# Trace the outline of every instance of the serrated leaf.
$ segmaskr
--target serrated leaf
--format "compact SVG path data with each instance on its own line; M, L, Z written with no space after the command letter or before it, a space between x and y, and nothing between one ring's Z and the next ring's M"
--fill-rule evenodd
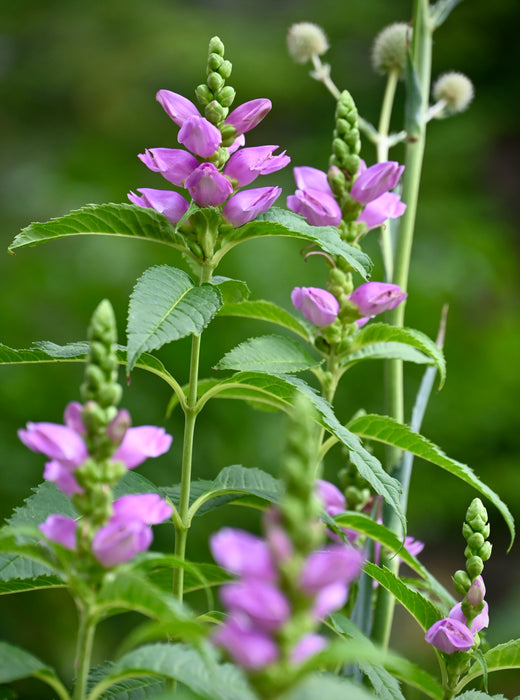
M403 528L406 533L406 519L400 504L401 488L399 482L386 473L377 459L365 449L357 436L338 421L330 404L315 392L315 390L299 378L288 375L278 375L263 373L241 372L213 386L199 400L202 405L210 398L220 398L245 399L252 402L258 401L276 409L287 411L291 410L296 391L309 398L318 414L318 422L325 427L341 442L349 449L351 460L361 474L370 484L376 493L380 494L389 505L396 511Z
M488 673L496 671L511 669L520 669L520 638L495 646L483 654L483 659L485 663ZM475 662L464 677L457 689L459 691L468 683L483 674L482 666L479 662Z
M224 370L253 371L274 373L295 373L315 368L323 362L323 358L309 350L300 343L290 338L276 335L268 335L248 339L231 350L217 363L215 369Z
M401 328L382 323L375 323L363 327L354 337L350 353L342 360L342 364L349 364L363 358L363 351L370 352L371 348L384 353L384 348L378 347L382 344L389 346L389 353L394 353L399 350L400 345L409 346L410 350L415 349L426 355L430 362L436 366L439 371L440 381L440 387L444 384L446 372L446 364L443 352L428 336L418 330L407 328ZM419 354L415 360L411 353L408 359L404 354L402 358L413 362L425 362ZM389 354L388 357L398 357L394 354ZM382 353L379 357L385 357ZM405 352L402 348L401 352Z
M253 695L239 670L230 664L217 664L212 655L208 653L205 658L195 649L182 644L167 644L157 643L144 646L125 655L114 663L106 677L100 681L96 689L91 690L90 700L97 700L109 686L133 675L152 674L178 681L208 700L255 700Z
M372 265L369 257L360 250L344 242L340 237L337 228L331 226L321 227L309 225L304 218L288 210L272 207L269 211L259 216L253 221L234 229L224 237L222 247L215 256L216 262L233 247L239 243L255 238L269 236L279 236L295 238L305 240L317 245L324 251L332 255L341 257L366 280L369 275Z
M449 472L471 486L488 499L496 507L503 517L509 529L511 536L511 548L515 535L515 527L513 517L507 506L492 489L482 482L468 466L450 458L446 455L435 445L418 433L413 432L408 426L399 423L390 417L369 414L355 418L349 425L349 429L362 437L398 447L436 465Z
M450 609L456 602L452 595L432 576L419 560L408 551L403 545L402 539L385 526L376 522L369 516L359 513L345 513L335 517L336 524L343 528L352 529L371 538L394 553L426 582L430 591L434 594Z
M398 577L385 567L380 567L370 562L366 562L364 566L364 570L381 585L394 595L397 601L401 603L405 608L416 620L425 631L438 620L442 618L442 613L437 607L422 595L408 586Z
M155 696L159 692L165 688L165 679L154 677L141 677L139 678L130 678L115 684L110 687L100 696L100 700L144 700ZM90 690L102 679L108 674L113 664L109 662L90 670L87 689Z
M127 329L128 345L127 373L131 372L139 356L144 352L161 347L165 344L192 334L200 334L208 324L221 306L221 298L217 289L209 284L194 286L188 275L181 270L165 265L151 267L139 278L130 298Z
M432 26L433 31L443 24L451 12L463 0L437 0L437 2L430 6L430 19Z
M375 696L369 690L358 685L348 679L339 677L331 674L321 674L317 675L312 675L308 677L294 688L282 696L280 700L316 700L321 697L324 700L374 700Z
M490 696L489 694L476 690L465 691L462 695L457 695L453 700L507 700L502 694Z
M312 341L312 326L295 318L291 313L271 302L262 300L246 301L240 303L224 303L217 315L220 316L233 316L265 321L278 325L297 334L307 341Z
M223 304L229 303L238 304L248 299L250 292L249 288L246 282L221 276L213 276L210 283L218 288L219 292L220 292Z
M54 670L35 656L20 648L5 642L0 642L0 683L7 683L30 677L35 677L51 686L57 694L63 700L69 700L70 696L65 688L57 676Z
M129 204L90 204L61 217L55 218L43 223L37 222L31 224L20 232L9 247L11 252L15 249L39 244L73 235L86 235L91 234L120 236L153 241L165 244L182 251L186 250L183 237L178 234L165 216L152 209Z

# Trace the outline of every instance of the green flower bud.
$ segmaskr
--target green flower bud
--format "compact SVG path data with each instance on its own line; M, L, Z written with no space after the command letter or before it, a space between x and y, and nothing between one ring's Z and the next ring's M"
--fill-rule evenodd
M407 46L411 43L412 29L407 23L399 22L390 25L383 29L375 38L372 50L372 64L375 71L381 74L395 72L402 77L406 63Z
M472 582L466 571L462 570L457 570L452 578L455 589L458 593L465 596L470 587Z
M466 563L466 568L468 573L472 580L482 573L484 567L482 559L478 556L474 555L469 557Z
M308 22L300 22L292 25L288 31L287 40L287 45L289 53L295 62L303 64L312 59L313 56L321 56L328 50L329 46L327 38L325 33L319 25Z
M228 60L223 60L218 69L219 74L225 79L227 80L231 76L232 70L232 63Z
M472 534L467 540L468 547L472 550L476 552L481 548L485 541L484 537L478 532Z
M215 98L212 93L206 84L201 84L196 87L195 94L197 99L202 106L205 106Z
M492 550L492 546L490 542L486 541L485 541L478 551L478 556L483 560L481 561L486 561L490 558Z
M225 48L223 43L218 36L215 36L210 39L208 51L209 54L215 53L221 56L225 55L224 54Z
M220 91L217 97L218 100L221 105L228 108L231 106L235 98L236 92L232 87L228 86L224 86Z
M206 117L211 123L216 124L221 123L225 119L227 115L229 110L227 108L223 107L215 99L206 105L204 112Z
M208 57L208 71L218 71L219 67L220 67L224 60L221 55L214 53L210 53Z
M450 114L458 113L464 111L470 104L474 96L474 88L470 79L465 75L459 72L447 72L438 78L433 87L433 96L436 101L444 101L446 105L445 111Z
M223 88L225 84L225 80L219 73L215 72L210 72L207 78L207 84L210 90L215 94L222 88Z

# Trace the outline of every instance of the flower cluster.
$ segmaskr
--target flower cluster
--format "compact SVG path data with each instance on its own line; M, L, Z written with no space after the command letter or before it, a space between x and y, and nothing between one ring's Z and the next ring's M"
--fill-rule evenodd
M271 100L261 98L245 102L230 113L228 108L234 98L234 90L223 84L231 72L231 64L223 59L223 46L216 36L210 43L210 53L208 85L198 86L197 95L207 114L203 117L194 103L181 95L164 89L158 91L156 98L170 118L180 127L177 140L186 150L160 147L148 149L138 156L149 169L160 174L173 185L184 188L193 202L201 208L222 207L222 214L226 222L234 226L243 225L269 209L281 193L281 189L276 186L237 191L255 180L259 175L270 174L286 166L291 160L285 153L273 154L278 146L270 145L246 148L244 135L258 125L271 109ZM131 191L127 196L133 204L155 209L163 214L175 225L184 217L189 208L189 201L177 191L147 188L138 188L137 193Z
M238 581L221 587L221 598L229 613L228 619L214 635L214 641L227 650L234 661L246 669L255 671L281 660L297 665L326 646L327 639L313 631L305 631L287 645L286 631L294 612L291 603L291 595L283 586L283 570L293 555L292 543L278 523L276 512L271 512L267 517L266 540L240 530L225 528L211 537L210 546L215 560L227 571L239 577ZM360 574L362 555L358 550L343 544L335 544L320 548L310 553L300 567L297 577L299 597L306 598L312 630L330 613L342 607L347 600L349 585Z
M393 161L382 162L369 167L361 159L357 176L352 185L350 197L363 208L356 221L365 224L367 231L380 226L389 218L399 218L407 207L396 193L390 192L398 182L405 167ZM304 217L309 224L319 226L333 225L338 226L342 219L342 210L329 183L328 173L312 167L295 167L294 173L297 189L294 195L288 196L287 201L288 208ZM333 177L335 166L332 166L329 175Z
M27 424L26 429L20 429L18 433L22 442L33 451L44 454L50 460L45 464L44 479L55 483L58 488L69 497L86 494L93 479L93 462L85 440L87 433L82 417L83 407L79 402L70 402L67 407L64 416L65 425L44 422ZM172 508L156 494L125 495L112 503L112 516L92 535L91 550L96 559L106 568L131 560L138 552L146 550L151 545L152 535L150 525L159 523L171 516ZM169 449L172 439L163 429L153 426L129 427L129 415L122 409L107 428L107 435L112 438L115 452L107 466L105 477L110 481L120 475L117 463L123 463L124 470L135 468L149 457L159 456ZM79 523L75 519L59 514L51 514L40 527L45 537L71 550L76 550Z
M349 295L348 300L358 314L356 323L360 328L377 315L394 308L404 301L407 295L398 285L378 282L368 282L359 286ZM326 327L334 322L340 311L340 305L336 297L330 292L323 289L311 287L295 287L290 295L294 307L301 311L305 318L318 327Z

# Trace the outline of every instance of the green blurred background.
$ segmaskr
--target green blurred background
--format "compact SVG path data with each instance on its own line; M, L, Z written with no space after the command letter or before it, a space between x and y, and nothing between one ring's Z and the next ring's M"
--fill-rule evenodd
M225 43L238 103L258 97L270 97L274 109L248 139L248 144L276 143L289 152L293 165L327 166L335 102L322 86L308 78L309 67L295 65L285 52L286 29L296 21L315 21L326 30L332 47L326 57L338 86L349 88L363 117L377 123L384 81L369 66L374 34L391 22L409 20L412 0L264 0L260 3L247 0L20 0L0 3L0 234L4 251L22 226L64 214L87 203L125 202L129 189L163 186L159 176L148 171L135 156L147 147L176 146L177 129L153 98L162 87L192 97L194 87L204 79L207 42L216 33ZM448 383L432 400L422 431L453 457L467 463L506 500L514 514L520 514L519 343L519 140L518 107L520 50L516 35L520 13L517 0L465 0L435 35L433 75L452 69L464 71L475 83L476 97L468 112L429 127L406 323L435 337L443 304L450 304L447 332ZM180 259L156 245L101 237L77 237L3 256L0 262L1 342L19 349L44 338L60 344L84 338L89 316L100 298L108 297L115 307L123 343L128 296L138 276L151 264L183 265ZM0 516L7 517L41 479L43 459L21 446L15 433L28 419L60 422L64 405L77 397L82 368L67 366L0 368ZM200 419L194 474L206 479L233 462L277 472L285 422L278 415L258 413L233 402L214 402ZM448 584L451 571L464 565L460 521L474 493L446 474L418 462L412 483L408 531L427 543L421 559ZM0 637L28 647L67 675L70 671L74 608L62 591L44 591L0 599ZM295 242L266 240L244 245L228 257L219 273L248 280L254 298L268 298L290 309L289 293L294 285L324 284L324 266L315 258L305 263ZM490 508L494 555L486 570L493 625L488 636L493 643L517 635L520 624L520 579L517 544L506 557L507 533L496 512ZM143 466L140 472L164 486L177 481L182 434L180 413L165 424L164 409L170 395L158 379L136 372L124 397L136 423L163 423L176 438L172 454ZM382 365L370 363L353 370L339 398L338 416L345 421L360 405L370 411L382 411ZM215 321L204 340L202 367L205 374L235 342L273 329L232 319ZM195 560L207 557L207 534L224 522L254 527L257 519L234 507L203 518L194 527L190 556ZM183 382L187 375L187 340L161 350L161 357ZM100 628L100 660L134 620L129 615L117 624ZM282 203L294 187L290 169L261 182L283 185ZM404 617L399 623L395 643L402 648L417 635ZM421 374L418 367L408 367L407 395L410 408ZM376 264L374 279L382 279L376 232L365 239ZM37 684L23 685L22 698L50 698ZM393 129L402 128L402 95L398 95ZM330 479L342 464L339 451L327 468ZM167 547L172 534L166 527L156 537ZM362 155L373 163L374 148L365 142ZM423 650L428 663L432 663L431 650ZM399 147L390 156L402 160Z

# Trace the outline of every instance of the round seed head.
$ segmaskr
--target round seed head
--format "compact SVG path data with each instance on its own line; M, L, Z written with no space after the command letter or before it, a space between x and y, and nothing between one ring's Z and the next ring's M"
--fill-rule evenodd
M412 29L407 23L399 22L390 25L383 29L375 38L372 50L372 63L375 71L380 74L389 73L395 70L400 76L403 74L406 61L406 52L408 43L411 41Z
M289 53L297 63L304 63L311 59L314 55L320 56L328 50L329 46L327 38L322 28L314 23L306 22L300 22L292 25L289 29L287 37L287 44Z
M446 110L450 113L456 113L464 111L468 107L474 96L474 88L470 79L462 73L453 71L445 73L438 78L433 87L433 95L435 100L439 101L443 100L446 104Z

